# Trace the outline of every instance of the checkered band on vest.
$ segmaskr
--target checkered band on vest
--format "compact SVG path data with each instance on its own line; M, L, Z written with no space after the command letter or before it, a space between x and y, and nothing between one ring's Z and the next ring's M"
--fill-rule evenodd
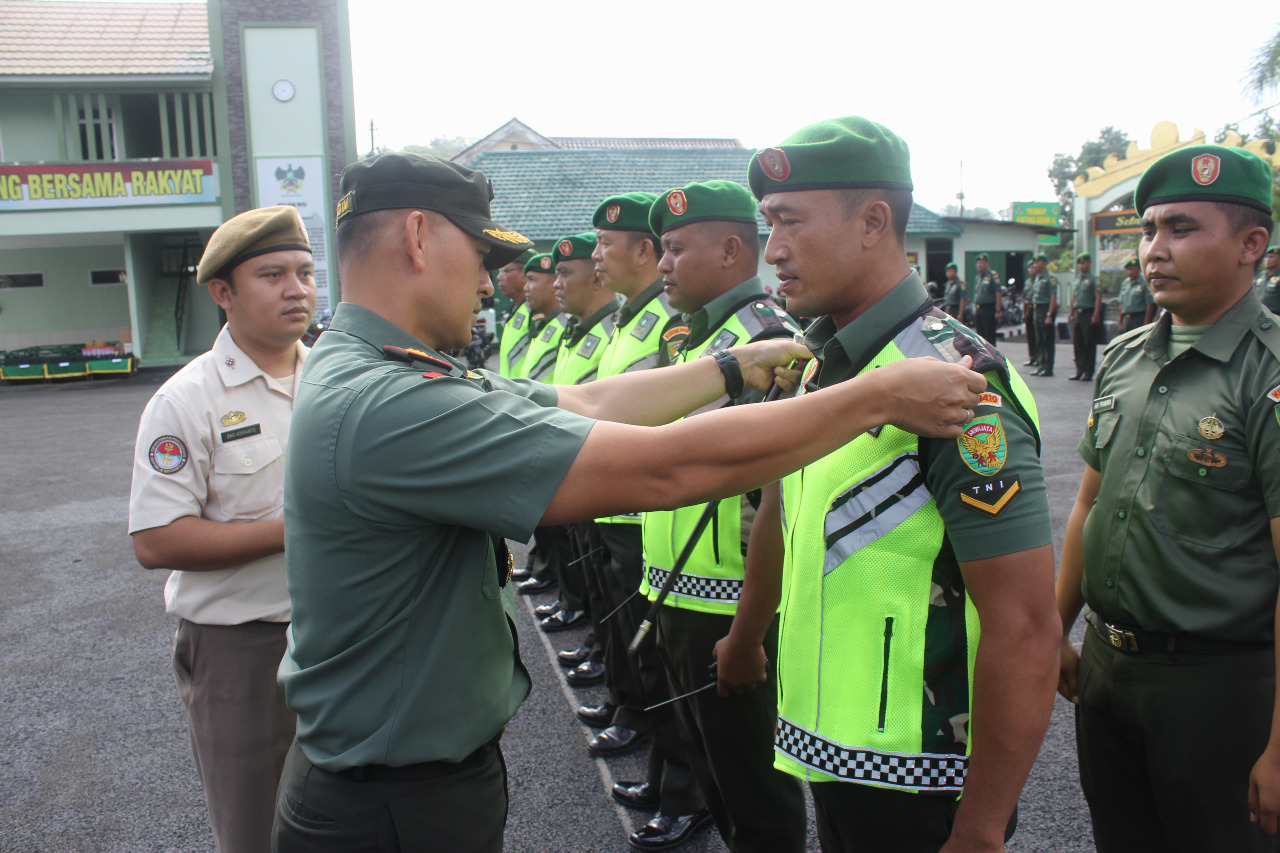
M707 577L682 573L677 579L671 591L672 594L714 601L737 601L740 596L743 581L738 579ZM647 566L649 586L655 590L661 589L665 583L670 571L653 566Z
M968 757L957 755L880 753L868 749L849 747L828 741L817 735L780 718L775 738L775 749L807 767L844 780L906 790L943 791L962 791Z

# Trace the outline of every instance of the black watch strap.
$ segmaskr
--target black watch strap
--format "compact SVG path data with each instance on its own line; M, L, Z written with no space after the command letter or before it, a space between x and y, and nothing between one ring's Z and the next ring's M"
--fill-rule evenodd
M739 363L736 357L727 350L722 350L715 353L714 357L720 369L724 376L726 392L731 400L736 400L742 393L744 389L744 382Z

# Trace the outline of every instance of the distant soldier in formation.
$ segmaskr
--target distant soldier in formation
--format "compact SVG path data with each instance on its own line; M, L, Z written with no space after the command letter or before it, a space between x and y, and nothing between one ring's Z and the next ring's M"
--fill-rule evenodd
M1001 302L1004 289L1000 279L1000 273L990 268L989 256L985 253L980 253L976 258L977 278L974 284L975 330L979 335L992 344L998 343L998 324L1003 318L1003 310Z
M1096 356L1096 350L1103 314L1101 300L1101 288L1097 277L1091 274L1092 259L1090 254L1086 252L1079 255L1077 259L1078 276L1073 288L1072 306L1069 314L1075 358L1076 372L1069 380L1092 381Z
M1034 330L1035 340L1029 344L1032 349L1032 361L1036 369L1032 372L1031 376L1052 377L1056 351L1056 315L1058 308L1058 279L1048 271L1048 257L1042 253L1036 256L1032 267L1033 277L1028 285L1030 313L1029 331Z
M944 307L947 313L963 322L967 303L965 282L959 278L957 265L953 262L948 262L945 267L944 298Z
M1263 267L1256 275L1254 279L1254 285L1257 290L1263 305L1274 313L1280 313L1280 246L1271 246L1264 255L1263 262Z
M1141 275L1139 259L1135 256L1128 259L1123 266L1126 276L1120 287L1119 298L1121 316L1120 323L1120 333L1128 332L1153 321L1156 307L1150 291Z
M499 373L508 378L520 375L520 369L530 341L530 313L525 297L527 278L523 267L536 253L531 249L499 269L496 275L498 289L511 303L504 320L499 346Z

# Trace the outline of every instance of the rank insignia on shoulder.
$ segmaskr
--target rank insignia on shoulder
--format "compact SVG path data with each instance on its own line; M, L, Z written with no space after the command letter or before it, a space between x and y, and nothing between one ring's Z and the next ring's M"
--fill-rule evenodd
M1003 407L1002 396L993 392L981 392L978 405L983 406L999 408Z
M588 334L584 338L577 351L578 356L589 359L595 351L601 340L599 336Z
M419 362L423 362L447 369L451 368L448 362L430 355L418 349L406 348L390 345L385 345L382 349L386 358L412 364Z
M1280 384L1267 393L1267 398L1276 403L1280 403Z
M421 374L423 378L429 379L433 379L440 378L447 376L448 374L437 372L425 372Z
M1094 399L1091 410L1094 414L1112 410L1115 406L1115 399L1114 395L1108 395L1106 396Z
M739 336L735 333L725 328L714 338L704 352L704 355L716 352L731 347L737 341Z
M982 515L993 518L998 516L1006 510L1011 503L1021 492L1019 474L1003 475L996 479L965 484L957 488L958 498L961 504Z
M961 458L970 469L979 474L990 477L998 473L1004 465L1007 453L1007 445L999 414L992 414L974 418L957 440Z
M652 312L646 311L641 316L637 322L635 327L631 333L631 335L639 340L643 341L651 330L656 327L658 315Z

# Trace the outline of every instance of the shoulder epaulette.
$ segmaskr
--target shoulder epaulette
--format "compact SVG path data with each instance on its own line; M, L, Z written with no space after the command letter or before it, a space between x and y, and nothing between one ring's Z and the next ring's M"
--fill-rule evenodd
M784 309L769 296L753 299L736 313L740 321L751 334L751 341L776 337L791 336L799 330L799 326Z
M1253 325L1254 333L1276 360L1280 360L1280 317L1270 314L1264 308L1264 313L1256 319Z
M938 351L945 360L956 363L966 356L973 358L973 370L980 373L996 372L1007 381L1008 369L1004 358L995 347L974 333L956 319L934 307L924 313L921 319L921 330L925 337Z
M416 364L424 364L449 371L453 370L453 365L442 359L430 355L420 350L389 345L382 347L384 358L403 362L411 365Z

